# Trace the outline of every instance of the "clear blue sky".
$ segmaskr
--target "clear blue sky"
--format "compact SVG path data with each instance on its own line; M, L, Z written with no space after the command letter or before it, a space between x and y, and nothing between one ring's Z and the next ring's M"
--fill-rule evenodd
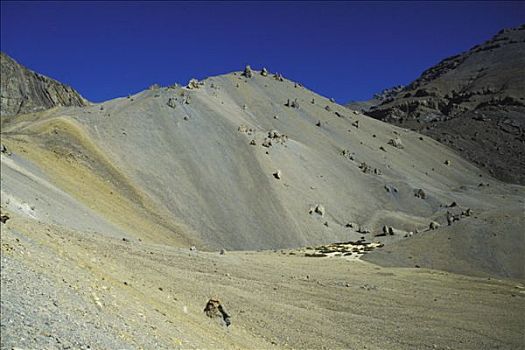
M463 51L489 38L502 28L525 24L525 2L298 2L23 2L1 1L1 50L28 67L72 86L91 101L100 101L137 92L156 82L166 86L175 82L186 83L191 77L202 78L242 69L246 63L257 69L265 65L272 72L277 71L323 95L336 98L340 102L370 98L373 93L390 86L407 83L418 77L422 71L446 57Z

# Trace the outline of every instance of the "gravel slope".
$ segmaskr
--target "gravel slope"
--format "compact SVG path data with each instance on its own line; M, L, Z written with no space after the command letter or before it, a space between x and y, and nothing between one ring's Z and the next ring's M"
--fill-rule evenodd
M525 296L523 283L506 280L469 277L425 269L384 268L361 261L349 261L338 258L312 258L280 252L228 252L224 255L179 249L135 241L124 241L103 235L73 231L16 217L2 226L2 299L1 304L2 348L156 348L161 349L186 348L356 348L379 349L521 349L523 342ZM206 317L202 309L211 296L218 296L232 318L232 326L226 328Z

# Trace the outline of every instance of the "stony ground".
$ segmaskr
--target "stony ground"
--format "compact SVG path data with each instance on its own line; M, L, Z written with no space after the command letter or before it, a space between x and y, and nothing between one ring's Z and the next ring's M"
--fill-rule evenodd
M407 268L385 268L359 260L350 261L342 258L315 258L283 251L239 252L200 252L89 233L68 230L15 216L2 225L2 252L1 348L54 349L104 349L243 348L266 349L278 348L447 349L522 349L523 343L525 292L523 282L490 278L475 278L434 270ZM208 298L219 297L233 324L227 328L205 316L203 310Z
M254 70L251 78L235 72L183 86L155 87L134 95L83 107L63 107L2 119L1 185L2 237L1 348L182 349L269 349L273 348L328 349L518 349L523 347L524 310L522 212L525 188L502 183L436 141L349 110L283 77ZM227 328L202 312L211 298L220 300L232 323Z

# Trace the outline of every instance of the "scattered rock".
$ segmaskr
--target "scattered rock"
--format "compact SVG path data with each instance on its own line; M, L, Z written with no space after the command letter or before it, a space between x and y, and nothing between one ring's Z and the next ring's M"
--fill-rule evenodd
M327 111L331 111L331 107L327 105L326 107L325 105L325 110Z
M246 66L242 74L244 76L248 78L252 78L253 75L252 70L250 66L251 65L246 65Z
M461 213L461 215L468 217L470 217L472 214L472 212L470 208L467 208L466 210Z
M268 72L266 68L264 67L263 67L260 74L263 76L266 76L264 77L268 76Z
M429 229L431 230L435 230L439 228L440 226L440 224L434 221L431 221L429 225Z
M445 160L444 164L448 166L452 165L451 164L451 161L449 160Z
M275 73L273 77L275 78L273 79L275 79L282 82L283 80L284 82L284 80L283 76L279 73Z
M384 189L388 192L390 193L391 192L397 193L398 191L397 187L396 187L392 185L384 185Z
M423 189L417 189L414 194L414 196L421 199L425 199L426 198L426 194Z
M264 147L268 148L272 146L272 142L271 139L267 138L266 138L261 145Z
M192 79L188 82L187 87L189 89L198 89L200 87L201 83L196 79Z
M7 148L4 144L1 144L0 147L0 153L1 153L5 154L10 155L10 153Z
M282 171L278 170L277 171L273 173L273 176L277 179L281 179L281 172Z
M311 104L315 104L315 99L313 98L312 97Z
M299 108L299 104L296 98L294 101L290 101L290 99L287 99L287 101L284 105L287 107L295 108Z
M372 231L368 228L364 226L359 226L359 228L357 230L358 233L367 234L371 232Z
M321 127L321 122L319 119L318 121L315 125L318 127Z
M177 103L175 99L174 98L170 98L166 104L170 107L173 108L177 107Z
M278 131L273 129L268 132L268 137L272 139L280 138L282 136Z
M324 216L325 212L325 209L323 205L319 204L318 203L315 207L311 207L309 211L310 214L316 213L322 216Z
M190 251L197 251L197 248L195 246L191 246L190 249Z
M351 124L353 125L352 126L356 127L354 128L359 128L359 120L357 120Z
M382 173L380 169L369 166L366 162L362 162L359 166L363 173L368 173L378 175L382 175Z
M147 88L150 90L156 90L160 89L160 85L157 83L155 83L151 85Z
M226 250L225 249L221 249L219 253L221 255L225 255L226 254Z
M209 299L204 309L205 314L210 318L219 320L221 324L226 326L226 327L230 326L231 322L230 316L217 298L213 298Z
M9 215L4 213L0 215L0 221L3 225L4 224L10 219L10 216Z
M452 214L448 211L447 211L446 215L447 223L449 226L453 223L454 219Z
M250 141L250 145L256 145L256 143L255 139L253 139Z
M396 148L403 149L404 147L400 138L399 137L395 137L397 138L391 139L388 142L389 145L391 145Z
M336 102L334 98L330 98L329 101L333 103L335 103Z

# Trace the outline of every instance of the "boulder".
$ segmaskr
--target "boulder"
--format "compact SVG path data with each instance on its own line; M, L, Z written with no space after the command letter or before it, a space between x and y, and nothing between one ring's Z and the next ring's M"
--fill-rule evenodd
M435 230L439 228L440 226L440 224L435 221L431 221L429 225L429 229L431 230Z
M426 198L426 194L423 189L417 189L414 194L415 197L419 198L424 199Z
M176 99L172 98L169 98L167 103L166 103L169 107L174 108L176 108Z
M189 89L198 89L200 86L200 84L198 80L196 79L192 79L188 82L187 87Z
M252 70L250 66L251 65L246 65L246 66L242 74L244 76L248 78L252 78L253 74Z
M225 309L219 300L215 297L209 299L203 311L208 317L214 319L218 321L223 325L227 327L231 325L231 320L230 316Z
M399 137L395 137L397 138L391 139L388 142L389 145L391 145L396 148L403 149L404 147L400 138Z

